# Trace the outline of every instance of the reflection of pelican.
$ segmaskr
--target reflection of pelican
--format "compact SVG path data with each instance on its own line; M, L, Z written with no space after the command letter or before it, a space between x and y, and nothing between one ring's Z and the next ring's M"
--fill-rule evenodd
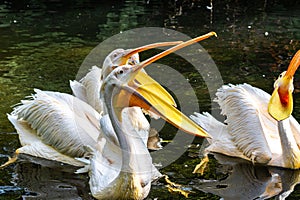
M232 157L228 157L221 154L214 154L215 158L222 164L223 173L229 177L218 180L200 180L199 184L196 185L195 188L204 192L208 192L217 195L221 197L225 200L230 199L243 199L247 200L258 199L266 199L277 196L279 199L283 199L289 195L294 189L294 186L300 182L299 176L300 172L299 170L292 170L288 169L278 168L263 166L256 166L251 163L241 159L233 159Z
M298 146L300 146L300 126L296 120L291 115L292 108L293 76L300 63L300 51L298 51L292 60L287 71L282 73L274 84L275 88L271 98L269 94L259 89L246 84L238 85L226 85L221 87L216 93L217 99L216 99L222 110L222 114L226 115L225 125L218 121L207 113L202 114L196 113L191 118L208 131L212 136L212 140L208 139L210 145L206 150L209 152L214 152L250 160L254 163L258 163L294 169L300 168L300 151ZM198 166L202 171L207 159L204 159L202 163Z
M38 161L40 165L35 164L31 162L25 162L19 163L14 167L16 175L15 183L18 184L13 187L20 187L23 189L17 195L22 195L22 199L74 199L95 200L90 194L89 185L86 176L78 175L73 173L77 168L72 166L66 167L61 165L61 163L57 163L41 159L35 158L33 161L31 156L25 159L28 159L34 162ZM3 197L1 194L1 199L12 199L12 194ZM24 192L24 188L26 188L26 192Z
M112 134L114 131L110 124L111 119L106 115L102 118L107 119L106 125L100 128L99 122L101 115L93 108L88 104L78 98L67 94L55 92L48 92L35 90L36 94L32 96L32 100L23 100L8 117L17 130L22 147L16 150L16 155L21 153L61 162L77 166L84 166L84 163L75 159L77 157L83 157L87 152L84 146L88 145L94 148L96 146L99 133L108 134ZM147 84L141 84L141 82L134 82L135 79L131 79L127 84L144 96L152 105L161 107L159 111L163 118L176 126L189 133L201 136L207 136L207 133L179 111L173 107L169 98L165 98L166 91L164 90L160 93L158 86L154 87L146 81ZM180 44L157 55L151 61L153 62L168 54L186 46L207 38L216 33L210 33ZM129 98L124 94L119 94L120 98L116 103L122 105L124 99ZM16 157L10 160L2 166L5 166L15 161ZM129 100L134 102L134 97ZM126 123L131 124L124 120L124 124ZM135 75L139 77L139 73ZM152 63L148 61L148 64Z

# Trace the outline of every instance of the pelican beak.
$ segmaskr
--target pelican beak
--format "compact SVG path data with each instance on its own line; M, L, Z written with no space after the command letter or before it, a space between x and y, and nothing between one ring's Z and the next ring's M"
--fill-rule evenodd
M166 100L162 94L157 90L153 90L153 89L151 84L143 84L135 82L136 86L135 90L134 95L131 96L130 103L129 101L130 106L138 106L148 111L154 112L162 118L170 123L176 127L186 132L197 136L204 137L210 137L208 133L203 129L196 124ZM216 32L211 32L204 35L190 40L179 44L146 60L132 67L132 73L131 80L135 79L139 71L153 62L175 51L187 46L208 38L212 36L216 36Z
M135 82L145 85L148 85L149 89L151 86L151 90L155 91L163 96L164 99L172 105L176 107L177 106L175 101L171 95L158 83L149 76L143 70L139 70L139 71L135 77ZM128 63L131 58L130 64L137 64L139 63L138 56L135 56L137 53L151 49L159 47L168 46L173 46L182 43L182 41L176 41L172 42L165 42L155 43L143 46L133 49L129 49L125 51L125 55L122 57L121 64L122 65L128 64ZM131 86L132 87L134 87L134 82L132 82L127 84Z
M276 81L274 85L274 90L272 94L271 98L269 102L268 109L269 114L275 119L279 121L288 118L291 114L293 110L293 97L292 95L294 87L293 86L293 77L300 64L300 50L297 51L297 52L290 63L287 71L282 73L282 77L280 76Z
M167 46L172 46L177 45L183 42L181 41L173 41L169 42L162 42L150 44L135 48L136 49L131 49L125 50L125 52L124 56L122 56L120 65L123 65L128 64L128 61L133 55L138 53L144 51L155 48ZM138 60L134 60L133 62L132 60L132 64L136 64L140 62Z

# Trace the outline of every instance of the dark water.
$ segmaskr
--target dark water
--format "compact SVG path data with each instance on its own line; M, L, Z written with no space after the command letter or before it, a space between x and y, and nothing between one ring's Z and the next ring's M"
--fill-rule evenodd
M224 83L248 83L271 93L274 79L286 68L292 55L300 48L300 5L295 1L212 1L212 9L210 1L136 1L132 0L103 2L91 1L59 1L0 1L0 148L0 160L2 164L20 145L14 129L7 119L6 114L12 111L11 106L32 93L34 88L71 93L68 80L75 79L79 68L84 59L95 46L111 36L130 29L141 27L165 27L194 37L213 30L218 33L218 38L201 42L216 64L222 76ZM249 164L232 162L226 166L216 162L210 162L207 172L204 176L192 174L195 165L199 162L198 153L202 140L198 138L176 162L160 170L173 180L186 186L186 190L191 190L190 199L220 199L217 195L240 192L244 198L255 198L259 191L270 179L270 174L278 173L286 189L297 184L298 171L283 170L263 167L255 168ZM0 199L90 199L86 175L75 175L59 166L49 167L24 161L0 171ZM174 55L164 59L164 64L171 65L188 79L196 92L201 111L212 111L211 102L206 86L198 72L189 69L188 64ZM184 199L182 195L169 193L162 180L153 184L149 199ZM299 74L295 75L295 103L294 116L300 121ZM173 128L162 131L161 138L172 139ZM287 199L299 199L300 189L296 186L294 191ZM223 180L213 184L213 181L204 183L202 179L211 180ZM179 91L185 91L182 85L178 84ZM253 183L251 187L242 181ZM236 185L245 185L245 187L233 187ZM142 58L147 57L147 53L143 53ZM232 196L228 199L238 199ZM171 80L170 84L177 84Z

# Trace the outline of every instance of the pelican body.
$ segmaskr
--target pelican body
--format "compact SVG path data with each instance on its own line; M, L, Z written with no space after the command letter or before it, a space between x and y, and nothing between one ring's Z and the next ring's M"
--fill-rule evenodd
M219 105L221 110L221 114L227 116L223 124L208 113L199 114L195 113L191 117L194 121L208 131L212 138L208 139L209 145L206 149L206 153L213 152L224 154L230 156L243 158L252 162L272 166L295 169L300 168L300 125L293 116L290 116L292 109L292 104L293 76L300 63L300 51L298 51L292 60L287 71L282 73L274 84L275 88L272 96L260 89L247 84L233 85L225 85L217 90L215 100ZM201 173L203 172L204 161L197 166Z

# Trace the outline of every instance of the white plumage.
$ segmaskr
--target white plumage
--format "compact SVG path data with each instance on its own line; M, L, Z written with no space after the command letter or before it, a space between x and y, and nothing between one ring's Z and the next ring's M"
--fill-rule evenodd
M253 87L248 84L242 84L240 85L224 85L216 92L216 102L220 105L221 113L226 116L226 120L222 123L218 121L208 113L201 114L195 113L191 118L210 133L213 139L208 139L210 144L205 151L210 152L215 152L224 154L230 156L239 157L257 163L289 168L299 168L299 166L291 163L287 163L286 154L282 151L286 148L291 148L288 153L294 152L294 159L298 160L300 156L298 145L300 145L300 124L291 116L285 120L278 122L268 114L268 104L270 99L270 95L260 89ZM286 129L285 134L291 136L284 142L278 131L278 124L282 124Z
M13 112L7 116L8 118L15 127L19 135L20 142L22 147L17 150L17 153L22 153L57 161L77 166L83 166L83 164L73 158L78 157L83 157L85 153L84 145L89 144L95 147L100 128L99 121L101 117L99 113L94 110L91 106L71 95L55 92L47 92L35 89L36 94L32 95L31 99L27 100L23 100L21 104L15 107Z
M106 112L103 116L87 103L72 95L56 92L43 91L35 89L35 94L31 96L28 100L23 100L8 117L17 130L22 147L17 149L16 153L26 154L77 166L85 167L77 171L80 172L89 172L90 180L90 188L93 195L96 199L117 198L127 198L142 199L146 197L150 190L152 180L161 176L157 169L153 166L151 157L147 148L147 142L150 125L142 113L141 109L137 107L129 108L124 108L122 112L122 127L126 132L131 134L126 138L130 141L132 159L130 173L128 173L122 169L122 150L120 146L119 140L113 127L109 116ZM83 99L92 93L82 86L80 95L85 91L87 95L81 95L83 100L91 99L87 102L95 101L92 98ZM93 67L91 72L84 79L89 83L87 77L91 77L91 73L100 72L99 68ZM89 157L89 160L84 159L83 157Z
M73 92L73 95L92 106L97 112L102 113L103 111L103 103L100 97L101 93L100 94L100 89L102 85L102 81L100 78L102 74L102 69L98 68L97 66L93 66L86 76L82 78L79 82L77 81L70 81L70 85ZM134 127L136 132L142 137L147 146L147 142L150 129L150 125L148 121L144 115L141 108L137 107L128 107L123 110L123 117L125 126L129 126ZM135 61L135 62L139 63L139 60Z
M97 112L101 113L103 110L103 104L100 98L100 89L102 84L102 80L100 78L102 75L102 69L96 66L93 66L90 70L86 75L86 76L82 78L79 82L74 80L75 81L70 81L70 86L72 90L74 96L78 98L92 106Z
M128 60L132 52L137 53L139 48L127 51L121 50L119 55L112 52L106 60L110 65L104 65L102 70L95 67L79 82L70 82L73 91L75 96L56 92L46 92L35 89L36 94L32 95L31 99L22 101L8 117L18 132L22 147L16 150L16 154L23 153L76 166L85 166L77 172L88 171L90 176L90 187L93 196L98 199L143 199L148 195L151 185L151 181L161 175L153 165L151 157L146 146L149 130L149 124L139 108L126 108L131 105L117 104L114 98L118 98L121 90L129 92L125 98L131 98L131 94L136 98L134 102L149 111L151 109L159 114L163 113L160 104L158 109L148 101L158 102L169 107L168 111L176 111L176 115L169 114L163 118L172 122L174 116L176 126L182 122L182 126L186 126L189 132L207 137L207 133L197 126L185 116L173 107L174 100L159 84L149 78L139 76L144 80L152 85L155 91L141 90L142 94L135 88L144 85L140 83L132 87L127 84L135 78L141 69L164 56L186 46L210 37L216 33L212 32L176 46L149 59L140 64L134 65L123 65L124 59ZM15 159L10 159L4 166L13 162ZM139 104L137 98L145 102ZM87 156L91 157L89 160L83 159ZM158 45L147 45L147 48ZM155 92L162 92L156 95ZM154 100L159 96L158 101ZM115 108L116 103L119 107ZM143 94L147 95L146 99Z

